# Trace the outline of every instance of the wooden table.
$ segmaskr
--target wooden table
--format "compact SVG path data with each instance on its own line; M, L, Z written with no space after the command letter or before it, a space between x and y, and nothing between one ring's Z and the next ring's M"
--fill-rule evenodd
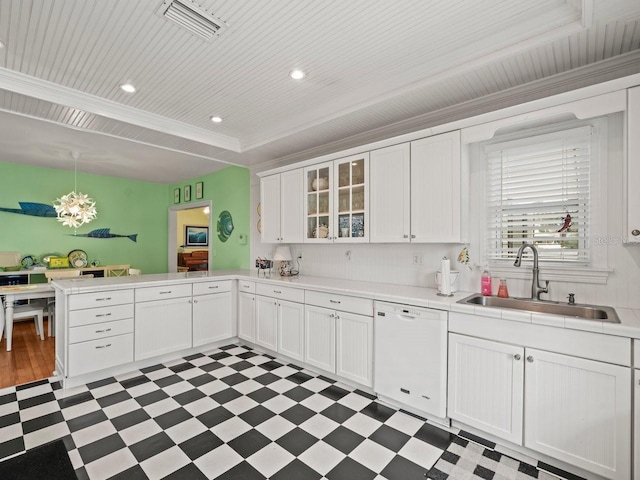
M6 328L7 346L7 351L11 351L12 345L12 338L14 302L20 300L29 300L34 299L55 297L55 290L50 284L46 283L45 284L17 285L4 286L0 287L0 295L5 297L5 326L0 321L0 333Z

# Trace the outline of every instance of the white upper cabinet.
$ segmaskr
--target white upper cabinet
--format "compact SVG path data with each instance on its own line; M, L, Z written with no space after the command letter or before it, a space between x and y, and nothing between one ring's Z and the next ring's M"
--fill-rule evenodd
M370 197L370 241L378 243L395 243L410 242L411 229L410 220L410 175L411 171L410 154L410 143L403 143L370 152L370 176L371 180Z
M461 158L460 131L455 131L426 138L411 143L411 242L462 242L461 233Z
M371 242L382 243L414 242L431 243L458 242L462 241L461 224L461 194L461 160L460 131L454 131L408 143L392 146L371 152Z
M261 239L263 243L301 243L303 239L303 169L297 169L261 178L261 190L262 224Z
M628 141L626 178L625 199L626 216L625 221L626 225L624 237L628 243L640 243L640 87L636 87L628 90L628 126L627 137Z
M317 243L340 242L367 242L369 238L368 180L369 154L365 153L305 168L304 195L306 199L305 204L306 231L304 241Z

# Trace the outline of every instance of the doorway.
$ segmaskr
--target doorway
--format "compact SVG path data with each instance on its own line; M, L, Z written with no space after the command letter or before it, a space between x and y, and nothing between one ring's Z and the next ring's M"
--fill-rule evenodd
M168 273L174 273L178 271L178 254L181 249L184 251L204 250L208 251L207 270L211 270L212 260L212 247L214 230L212 224L212 202L209 200L204 200L181 205L171 206L168 210ZM207 246L184 246L188 244L185 237L187 226L198 227L208 226Z

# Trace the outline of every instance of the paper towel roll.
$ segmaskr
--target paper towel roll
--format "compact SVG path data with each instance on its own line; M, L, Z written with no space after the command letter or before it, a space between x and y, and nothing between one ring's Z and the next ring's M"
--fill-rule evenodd
M450 266L450 261L447 257L443 257L441 264L441 282L440 293L444 295L451 295Z

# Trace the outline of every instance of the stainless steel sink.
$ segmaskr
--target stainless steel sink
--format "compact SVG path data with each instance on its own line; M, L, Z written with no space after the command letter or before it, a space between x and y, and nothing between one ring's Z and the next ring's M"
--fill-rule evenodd
M490 307L512 309L537 313L551 314L612 323L620 323L620 320L614 308L601 306L581 304L572 304L540 300L509 298L503 298L491 296L484 296L480 294L475 294L458 301L457 303Z

